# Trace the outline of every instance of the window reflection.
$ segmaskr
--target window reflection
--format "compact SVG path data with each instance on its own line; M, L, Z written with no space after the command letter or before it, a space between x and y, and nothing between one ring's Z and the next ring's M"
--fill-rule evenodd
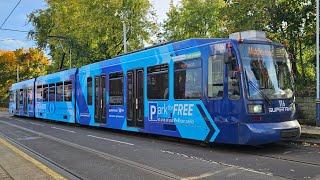
M201 99L202 95L202 73L201 60L199 59L190 59L192 60L187 60L183 61L175 62L174 83L175 84L174 95L175 99Z

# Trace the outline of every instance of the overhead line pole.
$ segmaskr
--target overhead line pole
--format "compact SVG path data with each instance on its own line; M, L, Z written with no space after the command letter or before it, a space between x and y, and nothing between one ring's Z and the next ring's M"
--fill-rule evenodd
M71 62L72 56L72 48L70 46L69 53L69 65L70 63L69 68L70 70L72 67L72 63L71 65L72 60Z
M124 48L124 53L127 53L127 47L126 40L127 42L126 33L126 25L124 21L123 24L123 34Z
M317 65L316 70L317 79L316 86L317 86L316 89L317 90L316 97L316 125L319 126L320 126L320 101L319 84L319 51L319 0L316 0L316 67Z
M19 82L20 81L19 76L19 64L17 67L17 82Z

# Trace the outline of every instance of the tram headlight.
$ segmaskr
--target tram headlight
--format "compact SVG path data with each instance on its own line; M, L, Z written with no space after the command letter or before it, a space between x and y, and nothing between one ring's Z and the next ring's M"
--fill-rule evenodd
M251 114L257 114L265 112L264 111L263 105L259 104L261 105L254 105L250 104L252 105L248 105L248 112Z

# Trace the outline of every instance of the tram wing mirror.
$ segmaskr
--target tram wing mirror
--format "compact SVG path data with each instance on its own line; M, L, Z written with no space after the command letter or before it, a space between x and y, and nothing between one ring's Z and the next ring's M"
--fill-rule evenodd
M294 62L295 60L294 56L291 52L290 54L289 52L288 57L290 61L290 62Z
M228 55L228 53L226 53L224 60L225 65L226 64L230 64L235 61L235 57L233 58Z
M230 76L231 80L232 79L238 80L240 77L240 68L239 67L235 70L234 70Z
M226 64L230 64L235 62L236 60L236 58L232 52L230 53L231 52L227 52L225 53L224 62Z
M225 64L229 64L235 62L236 60L236 59L235 55L233 51L232 45L229 41L229 43L227 43L227 49L225 53L224 62Z
M237 78L233 79L232 80L231 82L232 86L239 86L239 79Z

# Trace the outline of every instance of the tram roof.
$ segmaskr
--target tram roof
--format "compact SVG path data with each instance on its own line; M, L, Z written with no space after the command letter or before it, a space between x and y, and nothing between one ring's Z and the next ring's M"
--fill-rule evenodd
M63 77L74 74L76 74L77 70L77 68L73 68L73 69L66 70L58 72L51 74L46 75L37 77L36 80L37 81L44 81L50 79L58 78Z
M79 72L83 72L93 67L102 67L115 64L122 63L135 59L140 59L144 58L163 54L181 50L193 47L201 46L202 45L220 41L224 41L229 40L230 42L230 39L226 38L191 38L193 39L189 39L180 41L166 43L153 46L145 48L135 51L120 55L111 59L107 59L102 61L91 64L86 65L79 68Z
M28 87L32 85L32 87L35 81L35 78L31 78L33 79L30 79L22 81L12 84L12 87L11 85L10 90L22 89L23 88Z

